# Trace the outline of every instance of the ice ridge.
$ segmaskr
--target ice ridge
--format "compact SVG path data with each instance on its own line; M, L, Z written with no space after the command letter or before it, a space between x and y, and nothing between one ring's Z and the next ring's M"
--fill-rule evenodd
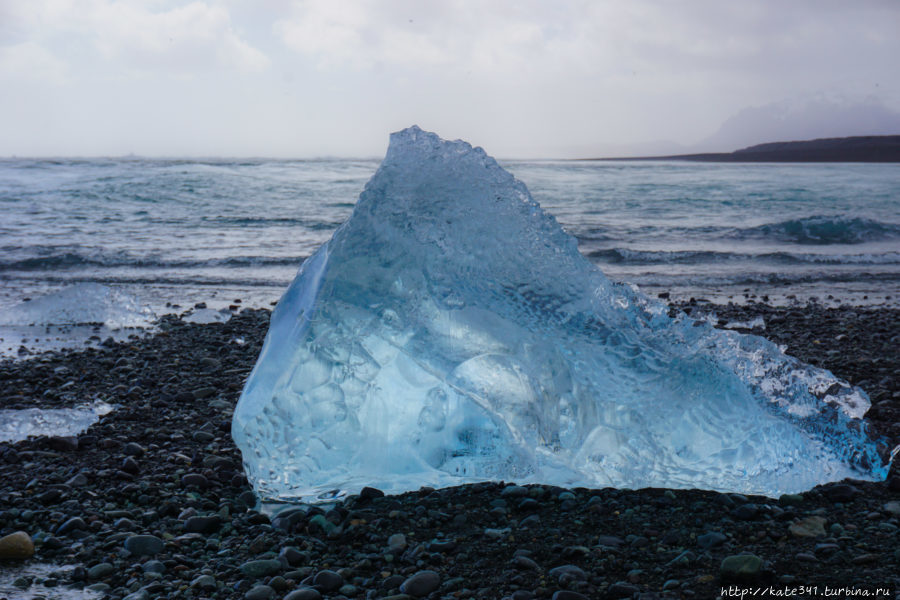
M392 492L494 479L570 486L699 488L776 496L848 477L877 480L887 476L883 447L869 438L862 417L870 405L866 394L823 370L801 363L761 337L720 330L679 313L670 318L667 307L627 285L614 283L579 253L575 241L532 199L525 186L480 149L412 127L392 134L386 157L361 194L351 217L302 267L274 311L265 343L234 414L232 434L242 453L247 476L262 498L284 500L334 497L370 485Z

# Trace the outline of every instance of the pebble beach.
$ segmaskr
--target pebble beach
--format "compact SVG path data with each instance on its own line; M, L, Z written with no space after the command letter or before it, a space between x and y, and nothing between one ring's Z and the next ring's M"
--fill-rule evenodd
M260 507L243 474L241 457L230 436L231 414L268 330L269 311L244 308L225 323L191 324L173 314L161 318L156 333L84 349L60 351L0 362L0 392L4 409L67 408L98 400L116 407L80 435L0 442L0 598L222 598L295 600L356 598L439 599L726 598L764 594L780 597L900 597L900 475L895 464L886 482L844 481L777 498L687 490L574 489L492 482L388 496L373 487L332 504ZM752 331L786 347L786 352L862 387L873 401L867 417L871 434L884 440L885 454L900 442L900 309L889 307L824 306L817 303L774 307L760 302L718 305L692 299L676 306L695 317L716 318L719 326L765 324Z

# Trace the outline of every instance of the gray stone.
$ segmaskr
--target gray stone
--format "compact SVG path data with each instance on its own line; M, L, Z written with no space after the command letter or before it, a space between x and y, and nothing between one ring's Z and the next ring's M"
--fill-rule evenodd
M803 503L804 497L800 494L785 494L780 496L778 500L779 504L783 506L797 506Z
M194 486L204 490L208 487L209 483L207 479L204 475L197 473L190 473L183 475L181 481L183 486L186 487Z
M697 537L697 542L700 547L705 549L714 548L719 546L726 542L728 538L724 534L717 532L708 532Z
M56 535L64 535L77 530L84 531L89 528L82 518L78 517L73 517L61 524L56 531Z
M275 597L275 593L274 589L267 585L257 585L250 589L244 596L245 600L271 600Z
M123 451L124 454L132 456L142 456L145 452L144 448L138 444L134 442L129 442L124 446Z
M441 580L439 574L431 570L424 570L416 573L407 579L400 587L400 591L415 597L421 597L426 596L440 587Z
M67 486L74 487L82 487L88 484L89 482L86 476L82 473L78 473L65 482Z
M198 588L202 590L211 591L215 590L217 588L216 581L214 577L210 575L200 575L191 582L191 587Z
M136 556L147 555L156 555L164 549L164 542L159 538L152 535L134 535L126 539L124 546L131 554Z
M344 583L343 578L336 572L329 570L323 570L318 572L317 572L313 580L313 585L322 590L328 592L338 590Z
M295 590L291 592L284 597L284 600L321 600L322 597L319 591L314 588L307 587Z
M559 590L552 595L552 600L590 600L587 596L571 590Z
M111 563L103 562L91 567L87 572L88 578L93 580L98 579L102 579L111 575L117 571Z
M220 527L221 519L218 515L213 515L209 516L194 516L185 520L183 527L185 532L192 533L201 533L206 534L214 532Z
M193 391L193 395L195 399L202 399L207 398L213 396L216 392L215 388L209 387L202 387L204 388L199 388Z
M742 520L752 520L758 515L759 507L753 503L743 503L732 511L732 515L736 518Z
M727 556L722 562L720 568L720 573L723 579L730 580L751 580L757 577L761 574L763 567L763 560L758 556L751 554Z
M512 562L513 566L519 569L526 570L533 570L537 571L541 569L535 561L531 559L526 556L521 555L515 557Z
M240 569L243 574L249 577L257 578L269 575L274 575L280 572L281 568L281 562L276 559L262 559L249 561L241 565Z
M141 566L142 570L146 573L156 573L161 574L166 572L166 567L161 561L153 559L147 561Z
M77 450L79 446L79 443L77 437L71 436L56 436L48 438L48 445L54 450L64 452L69 452Z
M824 537L826 534L824 527L826 520L820 516L810 516L796 521L789 526L790 533L797 537Z
M392 535L388 538L388 550L394 553L398 553L403 551L407 546L407 541L405 535L401 533L397 533Z
M501 492L501 497L524 497L528 495L528 488L513 484L511 485L505 486Z
M635 594L639 592L640 588L633 584L626 582L620 581L611 585L607 590L607 594L612 597L623 598L630 598Z
M585 572L582 569L575 565L568 564L553 568L549 572L549 576L560 579L564 576L568 576L569 578L583 581L587 579Z

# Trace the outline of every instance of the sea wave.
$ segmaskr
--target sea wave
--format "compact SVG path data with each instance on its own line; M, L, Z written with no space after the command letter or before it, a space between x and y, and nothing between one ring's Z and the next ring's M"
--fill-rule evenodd
M836 216L812 216L803 218L792 219L745 228L733 229L725 234L724 238L737 240L758 239L765 239L805 245L854 244L900 238L900 224L884 222L868 218Z
M900 264L900 252L848 254L798 253L786 252L752 253L723 252L704 250L665 251L637 250L622 248L605 248L588 252L587 256L599 263L629 265L684 264L717 264L731 262L748 262L778 264L853 265L883 265Z
M299 266L306 257L299 256L276 257L268 256L235 256L218 259L167 259L155 257L130 257L126 255L88 254L77 252L63 252L8 260L0 260L0 272L9 271L59 271L89 267L115 268L128 267L139 269L158 268L183 269L218 267Z

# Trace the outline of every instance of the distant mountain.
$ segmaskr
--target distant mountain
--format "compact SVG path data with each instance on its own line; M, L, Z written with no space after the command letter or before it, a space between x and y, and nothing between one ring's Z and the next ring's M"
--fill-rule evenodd
M599 159L593 160L676 160L712 162L900 162L900 134L887 136L859 136L783 142L774 142L759 144L728 153L706 153L660 156Z
M881 136L887 134L900 134L900 114L873 98L852 101L845 98L828 98L821 95L807 98L787 100L762 106L745 108L726 120L716 133L695 145L689 152L723 152L759 144L772 140L806 140L855 136ZM665 152L672 155L678 152Z

